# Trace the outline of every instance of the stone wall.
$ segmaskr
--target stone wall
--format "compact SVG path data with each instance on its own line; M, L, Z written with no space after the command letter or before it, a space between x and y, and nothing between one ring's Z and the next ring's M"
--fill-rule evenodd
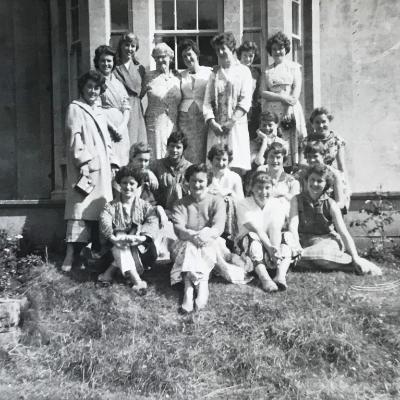
M326 106L334 113L333 129L345 138L347 145L347 161L351 185L354 193L375 191L381 186L383 191L400 192L400 164L399 159L400 141L398 137L400 130L400 115L399 111L400 97L399 64L400 54L400 25L397 20L400 13L400 2L396 0L342 0L338 1L320 0L321 84L321 104Z

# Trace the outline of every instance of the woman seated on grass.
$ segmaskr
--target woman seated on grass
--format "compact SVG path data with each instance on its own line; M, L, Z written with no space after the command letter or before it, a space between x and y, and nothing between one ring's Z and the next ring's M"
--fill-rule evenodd
M252 176L251 187L251 196L246 198L239 202L237 207L239 231L237 244L242 254L250 259L261 282L263 290L267 292L272 292L280 290L287 289L286 274L292 260L292 252L288 245L282 243L282 231L285 221L285 210L279 199L271 197L273 188L271 176L263 171L258 171ZM276 273L274 279L271 278L267 269L276 269Z
M329 196L333 198L337 202L339 207L344 215L347 214L347 211L350 205L351 192L348 183L346 182L345 175L338 169L331 165L325 164L325 158L328 152L327 147L322 142L314 141L308 141L304 150L304 156L307 162L308 166L313 166L319 164L323 164L327 165L330 172L332 173L332 186L329 191ZM304 170L302 174L306 174ZM305 183L303 178L303 184Z
M116 270L120 269L123 275L133 287L133 289L141 294L145 293L147 285L140 277L145 267L149 267L155 262L157 255L153 241L159 229L158 219L152 206L140 198L137 191L139 178L137 172L132 168L125 166L118 171L115 178L120 187L120 199L116 199L106 204L100 216L100 231L111 247L114 261L104 274L99 275L99 281L110 283Z
M298 265L316 269L353 271L361 274L369 273L373 275L381 275L381 269L358 255L354 242L346 227L338 205L327 193L333 181L332 174L327 166L322 164L318 164L308 168L305 177L305 186L303 192L292 199L289 223L289 230L293 235L296 248L303 253Z
M227 145L218 144L212 146L208 153L208 159L211 164L211 169L210 174L211 182L208 188L209 193L222 196L224 199L226 206L226 222L223 237L227 240L228 248L230 242L233 246L233 241L237 232L236 202L244 198L242 180L239 174L229 169L229 163L233 160L232 152Z
M217 261L218 239L224 231L226 209L223 197L210 194L207 190L208 172L205 164L196 164L190 166L185 173L185 179L188 183L190 193L177 202L173 208L171 217L178 240L175 244L172 252L174 263L171 273L171 284L173 285L184 279L184 297L182 305L182 311L187 313L193 311L193 301L194 291L196 287L197 295L195 302L198 311L206 306L208 299L208 282L209 276Z

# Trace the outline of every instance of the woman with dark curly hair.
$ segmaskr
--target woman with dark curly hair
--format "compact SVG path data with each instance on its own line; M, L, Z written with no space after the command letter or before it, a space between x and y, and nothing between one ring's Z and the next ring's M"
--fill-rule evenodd
M279 116L281 127L282 135L288 144L288 165L291 166L299 163L299 150L302 139L307 135L304 116L299 99L302 83L301 66L297 63L289 60L286 56L290 51L291 46L289 38L283 32L278 32L268 39L266 49L275 62L268 66L262 77L260 92L262 100L262 112L269 111L274 112Z
M128 130L128 124L130 117L130 107L128 94L123 84L117 79L113 73L116 66L116 53L112 48L106 45L101 45L95 51L94 64L96 68L105 78L106 90L100 97L107 116L109 129L113 142L113 151L114 155L119 161L118 165L121 167L128 164L129 158L129 152L130 144Z
M213 37L211 43L218 57L219 66L214 68L206 87L203 111L204 116L209 128L207 143L208 150L215 144L227 144L233 152L233 159L230 167L241 173L251 168L250 157L250 145L247 120L247 114L251 106L252 98L252 77L249 68L239 62L236 57L236 42L232 32L226 32Z
M189 145L184 154L188 160L194 163L204 162L206 157L206 151L207 129L202 111L205 89L212 70L208 67L199 65L199 59L200 53L196 43L187 38L180 46L181 55L187 69L181 72L181 84L182 100L179 107L178 121L179 129L185 134L189 141Z
M66 235L67 249L66 256L62 265L62 270L66 272L71 270L73 262L78 259L81 251L86 244L92 243L92 249L96 250L100 248L98 234L98 218L105 204L112 199L112 173L111 164L116 164L112 156L112 145L107 126L107 119L103 109L98 102L99 97L105 90L105 79L98 71L89 71L80 77L78 81L78 87L80 95L79 99L72 101L67 110L66 119L67 149L67 175L65 215L64 217L67 221L67 231Z
M133 33L126 32L122 35L118 43L117 54L118 64L115 69L114 74L124 85L129 96L130 114L130 118L128 123L129 141L131 147L134 143L143 142L147 143L147 136L141 101L143 94L143 85L145 73L145 68L140 64L135 55L139 47L139 38Z

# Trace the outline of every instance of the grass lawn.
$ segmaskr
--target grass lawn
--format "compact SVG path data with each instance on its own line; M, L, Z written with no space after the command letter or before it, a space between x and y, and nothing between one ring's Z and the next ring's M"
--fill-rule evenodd
M383 277L375 278L339 273L321 273L291 272L288 277L289 291L266 295L256 283L245 286L234 286L215 279L210 283L209 307L201 313L185 316L178 314L180 292L169 287L169 266L158 266L145 277L151 286L146 297L136 296L129 287L119 283L107 288L97 286L92 276L82 273L65 276L52 265L40 267L25 293L33 304L25 316L21 343L9 351L0 351L0 400L24 399L28 400L43 399L185 399L319 399L323 400L380 399L400 399L400 288L384 291L359 291L352 289L352 285L369 286L400 279L400 266L386 264Z

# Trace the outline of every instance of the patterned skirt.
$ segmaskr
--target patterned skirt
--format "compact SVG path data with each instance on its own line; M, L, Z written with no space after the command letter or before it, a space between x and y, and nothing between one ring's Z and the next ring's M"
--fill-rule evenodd
M193 163L203 163L206 161L207 141L207 136L208 130L202 113L199 109L196 103L193 102L188 111L189 112L179 112L178 119L178 125L180 130L187 136L188 142L188 146L185 152L185 158Z
M218 244L214 243L200 248L195 246L192 242L178 240L174 245L171 256L174 260L174 263L170 273L171 286L181 281L182 281L182 274L186 272L189 276L191 281L195 285L202 281L208 281L209 276L217 261Z
M333 234L322 235L300 234L300 242L303 248L301 259L304 260L324 260L342 264L349 264L352 262L352 258L349 254L345 253L343 244L337 233L331 233Z

